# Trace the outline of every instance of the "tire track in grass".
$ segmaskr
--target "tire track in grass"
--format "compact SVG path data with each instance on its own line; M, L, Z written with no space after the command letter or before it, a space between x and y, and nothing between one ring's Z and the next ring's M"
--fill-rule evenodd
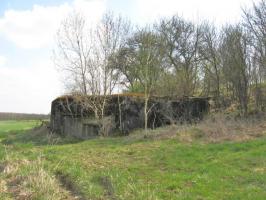
M70 192L70 193L73 198L73 199L80 200L89 200L89 199L85 197L85 196L75 184L72 180L70 176L65 174L60 171L57 171L56 173L56 177L61 184L64 189Z

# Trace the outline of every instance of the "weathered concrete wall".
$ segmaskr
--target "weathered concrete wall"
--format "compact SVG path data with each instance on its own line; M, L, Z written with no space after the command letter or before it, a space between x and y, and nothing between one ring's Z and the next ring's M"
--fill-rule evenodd
M57 99L52 102L51 117L51 128L57 132L66 135L71 135L80 138L91 138L100 134L101 124L94 119L94 114L92 110L85 109L70 96L66 96ZM150 111L148 117L148 127L153 128L182 121L191 121L200 120L209 109L208 98L185 98L173 100L171 99L154 97L150 99L149 104ZM144 99L141 97L127 96L113 95L108 97L105 113L106 118L102 121L108 121L108 134L114 131L114 129L120 130L124 134L128 134L131 130L144 127Z
M66 115L63 119L62 132L63 133L66 135L72 136L83 139L92 138L98 136L99 128L99 126L93 122L90 122L90 120L85 118L84 119L80 118L74 118L67 116Z

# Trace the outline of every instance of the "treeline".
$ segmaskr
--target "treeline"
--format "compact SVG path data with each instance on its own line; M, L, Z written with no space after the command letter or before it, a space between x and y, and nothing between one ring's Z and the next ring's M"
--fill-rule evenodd
M0 112L0 121L7 120L44 120L49 119L49 115L37 114L30 114L16 113L12 113Z
M67 91L84 94L99 95L106 95L119 92L140 92L145 94L146 103L145 114L149 112L148 103L150 95L169 96L173 97L180 96L211 96L217 109L223 109L233 103L236 104L241 114L246 115L249 110L260 111L265 110L266 103L266 4L264 0L243 11L243 18L239 23L228 25L218 29L214 24L204 21L198 25L177 15L170 18L166 18L142 28L137 28L121 17L117 17L110 13L105 14L100 22L96 25L91 25L78 13L74 13L63 21L57 36L57 47L55 51L55 63L64 74ZM94 102L90 107L98 109ZM105 102L101 102L103 107Z

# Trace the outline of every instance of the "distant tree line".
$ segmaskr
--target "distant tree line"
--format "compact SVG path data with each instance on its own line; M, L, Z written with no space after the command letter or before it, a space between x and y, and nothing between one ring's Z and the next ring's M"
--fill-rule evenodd
M55 51L55 63L64 74L68 91L76 94L95 95L105 96L119 91L143 93L145 98L145 114L149 113L148 102L151 95L175 97L192 96L211 96L217 109L222 109L234 102L242 115L246 115L251 107L256 111L265 111L266 96L266 2L262 0L258 3L254 3L253 7L242 11L243 17L239 23L218 28L213 24L206 21L196 24L177 15L163 19L156 23L140 28L133 26L128 20L115 16L111 13L106 13L97 25L89 25L80 13L73 13L63 21L57 35L57 47ZM104 98L100 103L99 99L90 102L87 106L95 111L95 116L100 119L103 115L106 102Z
M49 115L39 114L32 114L16 113L10 113L0 112L0 121L7 120L44 120L49 119L50 116Z

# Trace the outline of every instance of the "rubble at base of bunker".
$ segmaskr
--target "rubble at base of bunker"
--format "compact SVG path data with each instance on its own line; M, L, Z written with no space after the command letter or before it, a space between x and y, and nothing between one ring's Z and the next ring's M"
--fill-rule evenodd
M52 102L51 113L51 122L50 126L53 131L63 135L69 135L83 139L92 138L102 134L111 135L119 130L123 135L128 134L132 129L144 128L144 107L145 101L143 95L134 95L120 94L118 95L110 95L106 97L100 96L84 96L77 99L76 96L63 96L56 99ZM208 98L200 98L190 97L172 99L167 97L151 97L148 102L149 113L148 116L148 128L155 128L179 122L189 122L201 120L205 114L209 111L209 107ZM105 99L104 116L100 120L96 120L95 113L90 107L83 105L87 102L100 102Z

